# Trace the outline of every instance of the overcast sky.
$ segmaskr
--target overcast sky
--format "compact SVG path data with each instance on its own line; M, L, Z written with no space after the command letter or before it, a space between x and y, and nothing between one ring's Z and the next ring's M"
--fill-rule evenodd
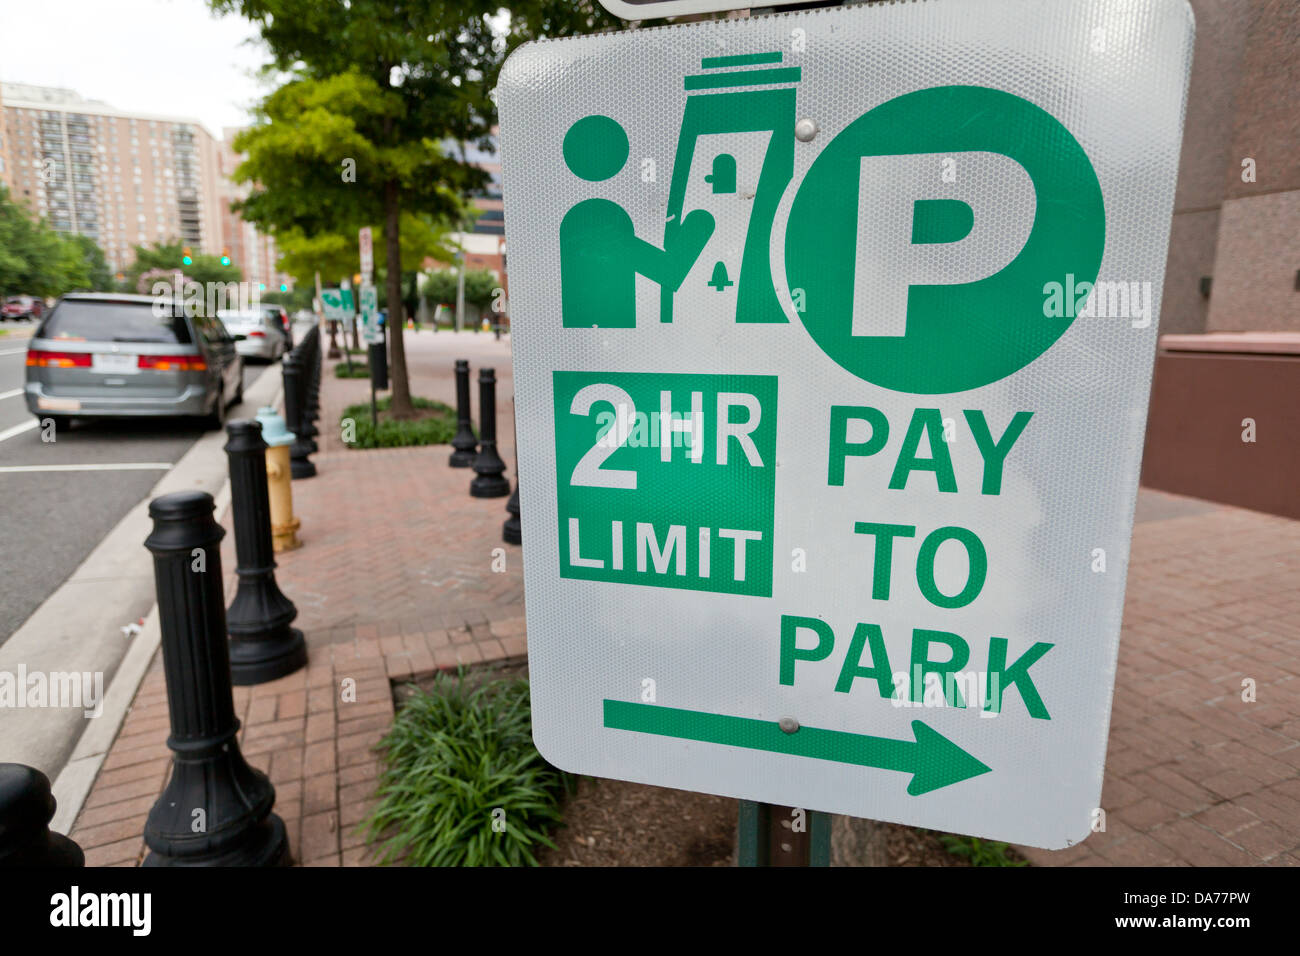
M72 88L87 98L101 100L125 111L163 114L198 119L218 139L224 126L243 126L250 121L249 107L266 93L254 73L267 59L251 23L239 17L214 18L203 0L0 0L0 81Z

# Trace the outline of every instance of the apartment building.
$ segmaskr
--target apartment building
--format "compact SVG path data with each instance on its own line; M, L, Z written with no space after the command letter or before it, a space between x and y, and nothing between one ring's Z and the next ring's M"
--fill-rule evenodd
M231 212L228 204L237 194L229 178L239 158L194 119L126 112L66 89L3 82L0 86L0 178L14 198L27 204L35 216L46 218L56 231L86 235L100 245L113 272L122 272L134 259L133 246L178 240L198 253L228 256L245 271L244 278L276 289L284 279L275 271L275 245Z
M259 284L271 292L292 284L294 279L279 272L276 267L279 253L274 240L243 220L231 208L232 203L247 196L250 190L248 185L236 183L233 178L235 169L244 158L233 149L233 141L242 128L223 128L218 151L221 228L223 247L228 255L243 269L245 281Z

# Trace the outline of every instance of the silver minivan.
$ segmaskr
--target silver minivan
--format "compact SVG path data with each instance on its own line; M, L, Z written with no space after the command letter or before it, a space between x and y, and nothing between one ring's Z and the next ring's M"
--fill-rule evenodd
M243 362L236 349L237 337L230 334L219 320L192 309L189 314L151 296L118 294L71 294L63 296L42 322L28 345L25 392L28 409L40 419L52 418L60 426L78 417L202 416L210 428L223 428L228 405L242 400Z

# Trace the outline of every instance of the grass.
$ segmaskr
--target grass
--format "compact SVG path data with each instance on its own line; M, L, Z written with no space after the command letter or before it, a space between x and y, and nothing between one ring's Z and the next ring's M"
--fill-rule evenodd
M379 805L362 824L369 842L379 841L379 862L423 866L536 866L539 846L554 846L546 832L561 822L560 799L567 786L566 775L546 762L532 744L528 681L522 678L498 679L470 688L463 672L456 676L437 674L431 690L414 693L398 713L391 730L380 745L385 766L378 785Z
M378 428L372 427L369 401L348 406L343 412L340 421L348 447L360 449L448 444L456 432L456 415L455 410L441 402L413 396L412 401L418 417L407 420L393 420L389 411L391 396L377 400ZM351 432L352 441L347 440Z
M949 834L942 834L939 838L949 853L969 860L972 866L981 867L1022 867L1028 865L1027 861L1015 859L1009 854L1009 845L1004 842L988 841L973 837Z
M369 367L367 363L355 361L351 363L351 371L349 371L349 365L345 362L340 362L334 366L334 371L337 378L348 379L369 378Z

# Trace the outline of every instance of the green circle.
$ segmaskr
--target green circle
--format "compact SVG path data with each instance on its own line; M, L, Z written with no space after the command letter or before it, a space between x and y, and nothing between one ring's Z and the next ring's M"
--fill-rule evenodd
M791 208L785 239L787 287L804 291L801 319L815 342L835 362L863 380L899 392L938 394L962 391L993 383L1025 367L1049 349L1073 322L1072 309L1057 317L1046 314L1044 285L1073 275L1075 285L1095 281L1105 244L1105 213L1099 182L1084 150L1064 126L1041 108L1013 94L983 87L955 86L920 90L888 101L851 122L819 155L801 184ZM866 156L926 154L958 157L966 150L1004 154L1019 163L1031 178L1036 196L1035 218L1026 244L1014 260L998 273L972 283L910 286L905 336L854 336L852 332L861 158Z
M630 149L627 133L618 122L607 116L599 115L589 115L575 122L566 133L563 144L563 154L567 167L578 177L593 182L606 180L619 172L626 162Z

